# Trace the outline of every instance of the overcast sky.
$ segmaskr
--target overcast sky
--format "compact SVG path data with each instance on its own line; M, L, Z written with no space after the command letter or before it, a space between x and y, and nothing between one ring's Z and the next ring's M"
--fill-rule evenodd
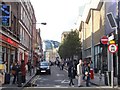
M79 10L80 6L83 6L85 2L85 0L29 0L32 2L35 12L36 17L37 19L37 23L47 22L46 23L48 24L44 26L44 25L37 24L37 28L41 28L41 36L43 40L50 39L48 40L52 40L61 41L61 35L63 31L70 31L74 26L77 21L79 14Z

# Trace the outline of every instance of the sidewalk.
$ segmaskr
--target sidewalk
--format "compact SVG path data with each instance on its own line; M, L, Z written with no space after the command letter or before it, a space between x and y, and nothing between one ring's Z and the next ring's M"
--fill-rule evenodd
M104 75L102 74L101 80L99 74L95 74L94 77L95 78L90 80L91 84L93 84L97 86L106 86L105 83L104 79ZM117 79L118 78L114 77L114 86L117 86Z
M32 71L31 75L31 77L29 73L26 74L26 83L22 84L22 88L23 87L34 77L36 72L33 73ZM15 88L13 87L18 87L18 85L16 84L12 84L13 77L11 77L10 80L10 84L5 84L1 86L6 88L6 87L10 88L9 87Z
M97 86L106 86L105 83L104 79L104 75L103 73L100 80L100 77L98 73L96 74L94 74L94 79L92 79L91 78L90 83ZM114 86L117 86L117 79L118 78L114 77ZM63 68L66 70L69 68L66 66Z

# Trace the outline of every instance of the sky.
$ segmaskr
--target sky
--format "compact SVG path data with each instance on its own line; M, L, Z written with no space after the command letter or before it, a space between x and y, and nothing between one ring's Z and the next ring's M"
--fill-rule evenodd
M83 6L86 0L30 0L33 6L35 12L36 20L37 18L37 23L39 23L46 22L47 24L48 25L37 24L37 28L40 28L41 30L41 34L42 40L52 40L59 41L60 43L61 39L61 36L62 32L67 31L69 31L75 27L75 24L77 21L79 14L80 10L79 12L81 6Z

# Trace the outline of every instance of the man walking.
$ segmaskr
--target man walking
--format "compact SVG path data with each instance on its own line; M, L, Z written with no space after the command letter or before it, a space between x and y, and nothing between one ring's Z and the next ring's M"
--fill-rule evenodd
M77 70L78 80L78 87L81 87L82 75L82 60L80 58L79 63L77 66Z

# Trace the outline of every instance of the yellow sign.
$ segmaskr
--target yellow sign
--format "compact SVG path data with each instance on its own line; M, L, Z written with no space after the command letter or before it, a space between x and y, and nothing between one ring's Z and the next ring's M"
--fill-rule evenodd
M109 44L110 43L111 44L115 44L115 40L110 40Z

